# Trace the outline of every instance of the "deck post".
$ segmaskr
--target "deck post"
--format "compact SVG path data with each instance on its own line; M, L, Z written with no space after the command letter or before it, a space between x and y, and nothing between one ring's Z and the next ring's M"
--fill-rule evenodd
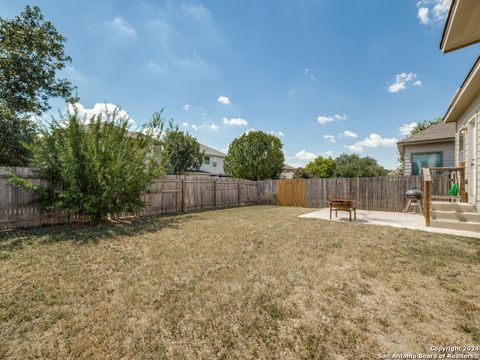
M459 167L460 168L459 171L460 173L459 178L460 192L461 202L468 202L466 188L465 169L465 162L462 162Z
M424 207L425 225L430 228L430 218L431 196L431 178L430 169L426 168L423 168L424 191Z

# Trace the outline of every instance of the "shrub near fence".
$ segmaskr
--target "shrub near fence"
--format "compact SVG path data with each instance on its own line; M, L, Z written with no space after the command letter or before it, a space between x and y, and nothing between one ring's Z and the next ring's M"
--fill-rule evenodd
M172 176L166 175L153 182L151 188L151 192L141 195L147 206L135 214L140 216L147 215L156 215L219 208L257 204L257 187L254 181L225 178L219 178L203 176ZM6 171L0 171L0 229L79 222L89 220L79 215L68 216L68 214L57 212L43 212L34 203L37 198L35 193L25 191L7 183L8 175ZM11 168L10 170L24 177L30 178L37 184L45 185L45 181L37 178L32 168Z

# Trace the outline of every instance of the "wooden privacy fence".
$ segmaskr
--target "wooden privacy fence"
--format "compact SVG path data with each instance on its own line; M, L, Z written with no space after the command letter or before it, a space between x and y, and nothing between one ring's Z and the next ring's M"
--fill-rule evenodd
M152 183L151 191L142 195L146 207L135 214L138 215L155 215L208 209L223 208L254 204L263 204L317 208L327 207L329 197L339 197L356 200L358 209L398 212L402 211L406 203L405 191L415 188L422 189L422 176L395 176L389 177L308 179L251 181L227 178L214 178L202 176L164 176ZM84 221L88 219L79 215L70 215L58 212L43 213L34 203L36 198L34 193L24 191L7 183L8 175L0 170L0 229ZM449 175L432 175L432 195L447 195L450 185ZM45 181L37 177L31 168L12 168L17 174L29 178L36 184L46 185Z
M266 204L277 204L283 206L295 206L317 208L328 207L328 198L337 196L342 198L356 200L358 209L397 212L401 212L406 204L405 192L412 188L422 189L422 176L387 176L385 177L353 178L333 178L278 180L265 180L257 182L258 196L259 203ZM447 195L450 185L449 176L445 175L433 176L432 193L436 195Z
M135 215L154 215L210 209L248 205L257 203L257 185L254 181L225 178L218 178L202 176L163 176L152 184L151 191L141 195L147 206ZM8 176L5 171L0 171L0 229L34 226L84 221L88 219L79 215L70 216L64 213L56 212L43 212L34 203L37 198L35 193L25 191L7 183ZM35 183L41 185L46 185L45 180L37 178L34 171L29 168L12 168L11 171L30 179Z

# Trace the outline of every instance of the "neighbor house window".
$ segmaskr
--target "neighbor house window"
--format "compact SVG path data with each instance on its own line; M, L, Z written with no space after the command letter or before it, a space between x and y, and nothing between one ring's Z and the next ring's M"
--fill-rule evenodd
M412 175L421 175L422 168L441 167L442 165L442 152L436 152L434 153L417 153L411 155L412 171Z
M217 162L216 161L212 161L212 167L217 167Z
M461 163L465 161L464 158L464 133L463 131L459 133L458 142L458 162Z
M210 158L209 156L205 156L204 159L204 161L203 161L205 165L209 165L210 163Z

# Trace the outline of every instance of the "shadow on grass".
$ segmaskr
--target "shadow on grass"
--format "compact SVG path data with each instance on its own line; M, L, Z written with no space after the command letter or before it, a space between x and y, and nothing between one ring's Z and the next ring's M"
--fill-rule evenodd
M22 229L16 229L0 231L0 259L4 257L10 252L22 249L24 244L48 244L66 241L71 241L80 244L95 242L105 239L121 236L136 236L155 232L165 228L180 228L182 224L192 218L194 214L175 214L171 215L164 215L137 217L97 223L88 222L45 226Z

